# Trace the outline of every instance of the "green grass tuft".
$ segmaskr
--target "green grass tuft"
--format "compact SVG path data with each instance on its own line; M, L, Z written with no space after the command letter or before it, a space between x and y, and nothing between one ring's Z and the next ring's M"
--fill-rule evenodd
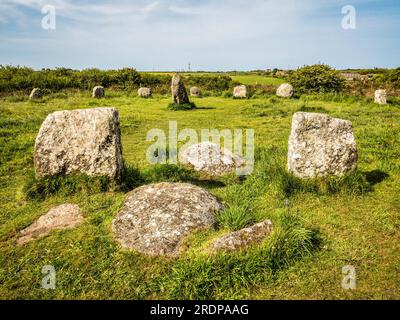
M185 104L170 103L167 108L172 111L186 111L193 110L197 108L195 104L196 103L190 102Z

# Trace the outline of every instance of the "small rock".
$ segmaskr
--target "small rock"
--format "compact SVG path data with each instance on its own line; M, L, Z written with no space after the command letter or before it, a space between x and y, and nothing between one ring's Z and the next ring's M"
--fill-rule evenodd
M172 78L171 87L173 102L179 105L186 104L190 103L186 89L183 83L179 74L175 74Z
M53 208L50 210L31 225L20 232L20 236L17 241L18 246L37 239L43 237L47 235L53 230L65 229L69 229L73 228L77 226L83 222L83 217L81 213L78 205L70 204L64 204Z
M120 180L123 166L122 159L122 149L118 110L111 108L97 108L95 109L84 109L68 111L58 111L48 115L41 127L35 142L34 163L37 176L41 177L59 174L81 173L93 176L107 176L116 180Z
M153 95L152 94L151 88L141 87L143 88L139 88L138 92L138 96L144 98L149 98Z
M339 176L356 169L358 157L352 123L350 121L333 118L324 114L299 112L294 114L293 118L291 134L289 140L288 165L288 170L296 176L300 178L311 178L331 175L335 175Z
M190 95L193 97L201 97L201 92L200 88L196 87L191 87L190 90Z
M375 103L382 105L386 105L387 103L387 94L386 90L380 89L382 90L376 90L375 93Z
M205 142L193 145L182 151L180 153L179 159L181 163L190 165L197 171L216 176L227 174L233 172L238 168L244 165L245 161L241 157L233 155L229 150L222 148L216 144L209 142Z
M212 249L218 251L218 250L227 251L236 251L247 248L253 245L261 243L273 230L273 225L270 220L266 220L262 222L235 232L232 232L219 238L214 241L212 245Z
M276 92L277 96L281 97L288 98L292 97L294 93L294 89L292 85L287 83L280 85Z
M246 98L247 96L247 88L245 85L235 86L233 96L236 98Z
M182 183L158 183L137 188L127 195L123 209L112 222L112 228L116 238L123 248L132 249L151 256L157 256L161 255L172 256L178 255L180 250L180 241L196 229L211 227L215 224L215 213L224 209L222 204L211 194L206 190L190 184Z
M95 98L103 98L105 95L105 91L104 87L100 86L97 86L93 88L93 90L92 97Z
M31 100L39 99L43 96L40 88L34 88L31 92L29 98Z

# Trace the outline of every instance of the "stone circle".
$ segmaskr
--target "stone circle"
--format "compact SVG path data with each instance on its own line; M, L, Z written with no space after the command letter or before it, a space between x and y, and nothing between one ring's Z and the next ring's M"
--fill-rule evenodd
M234 89L233 96L236 98L246 98L248 93L247 92L247 87L244 85L239 85L241 86L236 86Z
M387 91L382 89L375 91L375 103L382 105L386 105L387 103Z
M294 89L292 85L287 83L286 83L279 86L276 93L278 97L288 98L292 97L294 93Z
M105 91L104 87L100 86L97 86L93 88L92 97L95 98L100 99L98 98L103 98L105 95Z
M149 98L153 95L152 94L151 88L143 87L138 89L138 96L144 98Z
M29 98L31 100L39 99L43 96L42 92L40 88L33 88L31 92Z

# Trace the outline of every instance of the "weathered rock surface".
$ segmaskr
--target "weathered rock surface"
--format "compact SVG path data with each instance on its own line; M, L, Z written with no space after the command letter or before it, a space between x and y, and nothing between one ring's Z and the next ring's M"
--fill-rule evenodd
M277 90L276 94L280 97L288 98L292 97L294 93L294 89L292 85L287 83L280 85Z
M241 86L236 86L234 89L233 96L236 98L246 98L247 96L247 87L244 85L239 85Z
M31 241L45 236L49 234L52 230L65 229L70 229L75 227L83 222L83 217L81 213L78 205L70 204L64 204L53 208L50 210L31 225L20 232L20 236L17 241L17 245L21 245Z
M245 164L245 161L240 157L233 154L229 150L222 148L216 144L209 142L205 142L193 145L180 152L179 160L183 164L191 165L196 171L202 172L210 175L217 176L227 174L233 172Z
M190 95L193 97L201 97L201 92L200 88L196 87L191 87L190 90Z
M42 93L41 89L39 88L34 88L31 92L29 98L29 99L33 100L35 99L39 99L43 96Z
M43 177L49 175L77 173L82 173L94 176L107 176L118 181L121 177L123 165L122 160L122 151L118 111L113 108L97 108L95 109L85 109L69 111L58 111L48 115L41 127L36 139L34 157L35 170L38 177Z
M138 96L144 98L149 98L153 95L152 94L151 88L141 87L143 88L139 88L138 92Z
M298 112L294 114L293 118L291 134L289 139L288 168L295 176L302 178L311 178L319 176L337 175L339 176L356 168L358 159L356 146L352 123L346 120L338 119L323 114Z
M182 183L160 183L140 187L129 193L125 201L124 207L113 221L112 228L116 238L123 248L133 249L145 254L153 256L163 255L170 256L176 256L180 252L180 240L196 229L210 227L215 224L215 213L223 209L222 204L211 194L207 191L194 185Z
M386 105L387 103L387 94L386 90L380 89L382 90L376 90L375 93L375 103L382 105Z
M103 98L105 95L105 91L104 87L100 86L97 86L93 88L92 97L95 98Z
M185 87L183 83L179 74L175 74L172 78L171 87L173 102L180 105L189 103L189 98Z
M262 222L235 232L232 232L217 239L212 243L212 249L216 251L222 250L223 251L236 251L247 248L253 245L259 244L271 233L273 229L273 225L270 220L266 220Z

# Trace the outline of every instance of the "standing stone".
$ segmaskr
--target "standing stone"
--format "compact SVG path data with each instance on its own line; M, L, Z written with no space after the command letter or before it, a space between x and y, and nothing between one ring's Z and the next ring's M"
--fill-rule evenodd
M190 95L193 97L201 97L201 92L200 88L196 87L191 87L190 90Z
M380 89L375 91L375 103L382 105L386 105L387 103L387 94L386 90Z
M261 243L273 230L273 225L270 220L266 220L250 227L242 229L238 231L232 232L221 237L216 239L212 244L212 249L218 251L227 251L231 252L246 249L253 245Z
M95 98L103 98L105 95L105 91L104 87L100 86L97 86L93 88L93 90L92 97Z
M233 96L236 98L246 98L247 96L247 88L245 85L235 86Z
M29 98L31 100L40 99L42 97L42 93L40 88L34 88L31 92Z
M138 92L138 96L144 98L149 98L153 95L152 94L151 88L141 87L143 88L139 88Z
M122 151L119 120L119 115L117 110L113 108L97 108L95 109L85 109L69 111L58 111L48 115L41 127L35 143L34 160L36 173L38 177L43 177L49 175L77 173L81 173L93 176L107 176L118 181L121 177L123 165L122 160Z
M204 189L190 184L182 183L158 183L137 188L127 195L123 209L112 222L112 228L117 240L123 248L133 249L145 254L153 256L163 255L170 256L176 256L181 252L180 244L181 240L195 230L213 227L216 221L215 214L224 208L217 198Z
M334 175L339 176L356 169L358 157L352 123L346 120L338 119L323 114L298 112L294 114L291 133L289 140L288 165L289 171L299 178L311 178L323 176Z
M180 105L190 103L186 89L183 83L179 74L175 74L172 78L171 89L172 94L173 102Z
M292 85L287 83L280 85L277 90L276 94L280 97L288 98L292 97L294 93L294 89Z
M179 157L180 163L192 166L194 170L203 173L214 176L218 176L235 172L235 170L245 165L245 161L240 157L233 154L228 150L210 142L205 142L193 145L184 150L180 151Z
M32 224L20 232L20 236L17 241L17 244L20 245L24 244L33 240L41 238L49 234L53 230L66 229L70 229L75 227L83 222L83 217L81 213L80 209L78 205L70 204L64 204L59 206L55 207L50 210L46 214L42 216Z

